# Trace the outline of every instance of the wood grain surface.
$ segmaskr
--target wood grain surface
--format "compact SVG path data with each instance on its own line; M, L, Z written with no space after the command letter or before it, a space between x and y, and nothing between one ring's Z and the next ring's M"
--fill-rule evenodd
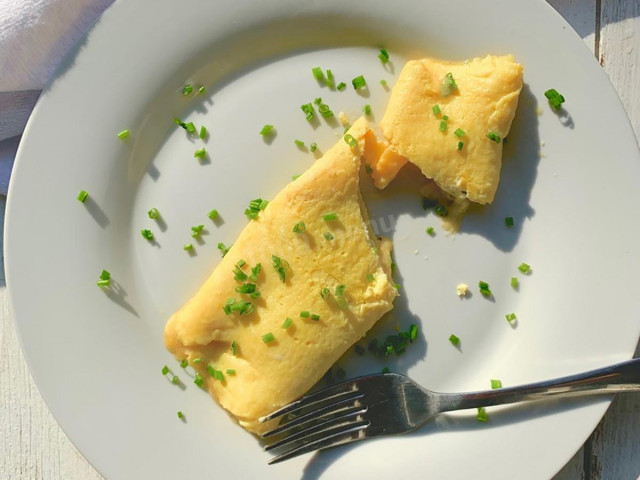
M46 479L93 480L102 478L74 448L50 413L33 382L20 350L10 315L3 268L0 271L0 480ZM626 109L637 138L640 138L640 0L547 0L570 23L598 59L611 80ZM640 480L640 394L617 395L601 422L588 440L553 480ZM5 198L0 196L0 224L4 225Z

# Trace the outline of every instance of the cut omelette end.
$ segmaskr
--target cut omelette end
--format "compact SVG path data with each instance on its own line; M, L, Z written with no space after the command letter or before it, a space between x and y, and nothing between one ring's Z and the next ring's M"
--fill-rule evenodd
M407 62L393 88L387 109L380 123L382 140L368 138L365 155L367 163L371 166L373 179L378 188L385 188L407 161L416 164L427 178L434 180L441 189L457 198L466 198L473 202L487 205L493 201L499 182L502 159L502 141L509 132L522 86L523 68L512 55L477 58L463 62L449 62L426 58Z
M363 337L382 315L392 309L397 292L392 284L390 268L390 241L376 239L360 194L359 173L367 123L363 117L353 124L346 139L342 139L295 181L286 186L268 205L256 220L250 221L227 254L193 298L168 320L165 330L165 344L178 360L187 359L204 380L204 385L215 399L248 430L258 433L271 427L258 422L258 418L296 399L309 390L350 346ZM238 292L248 283L254 284L259 296ZM225 313L225 305L237 305L244 302L242 309ZM292 230L300 221L306 225L303 232ZM233 370L235 375L209 374ZM260 263L259 274L249 277ZM325 288L331 294L320 295Z

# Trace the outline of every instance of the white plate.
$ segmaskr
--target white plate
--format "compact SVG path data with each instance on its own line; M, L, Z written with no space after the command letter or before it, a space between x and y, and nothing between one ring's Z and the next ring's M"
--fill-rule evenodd
M491 410L489 424L476 423L473 412L442 416L413 435L371 441L270 467L256 439L238 427L180 371L187 391L172 386L159 372L164 363L179 369L162 344L164 320L196 290L219 260L217 242L232 243L246 222L242 212L251 198L271 198L297 173L304 171L315 158L292 145L296 137L327 150L343 130L325 124L313 129L298 107L320 95L336 112L345 111L353 121L368 102L379 120L389 95L378 82L384 77L391 85L406 58L422 55L459 59L493 53L513 53L525 67L526 86L506 151L502 181L495 204L467 218L459 235L445 236L436 218L421 211L418 194L401 190L402 180L386 194L387 201L370 200L371 213L380 231L393 236L403 291L394 314L377 328L378 336L392 331L394 324L421 323L421 339L406 355L385 363L369 357L342 362L349 374L376 371L387 365L434 389L454 391L487 388L492 377L509 385L567 374L630 358L640 329L636 294L640 257L637 253L640 163L631 128L609 82L578 36L544 1L436 2L249 0L222 7L211 1L138 0L116 2L65 64L37 106L22 143L11 184L6 229L6 266L12 306L23 348L40 391L66 433L92 464L109 479L155 478L386 478L399 472L408 478L538 479L551 477L581 445L608 407L608 399L573 401ZM189 139L172 122L174 115L210 128L209 160L201 165L192 154L203 142ZM344 93L318 87L309 70L316 65L330 69L350 86ZM193 224L205 223L208 232L192 258L182 250ZM568 115L558 117L549 108L542 92L552 87L565 94ZM120 289L111 294L94 285L103 267L109 270ZM349 80L362 73L369 83L370 97L354 93ZM384 69L377 58L376 44L390 49L394 72ZM179 91L186 82L208 87L207 95L183 97ZM269 146L257 133L265 123L275 124L278 134ZM163 231L145 215L150 206L159 208L167 228ZM473 297L461 302L454 292L458 282L471 284ZM495 301L482 298L475 287L480 279L490 283ZM218 208L226 221L218 228L205 217L210 208ZM157 239L155 247L140 237L140 228L153 228ZM521 276L516 268L523 260L533 265L533 275ZM446 341L452 332L462 338L461 352ZM74 198L82 188L91 194L85 206ZM518 328L510 327L503 315L516 312ZM124 142L114 135L127 127L133 136ZM519 292L508 286L511 275L521 278ZM503 226L507 215L516 218L513 230ZM435 239L423 233L428 225L437 227ZM186 425L175 417L178 409L186 413Z

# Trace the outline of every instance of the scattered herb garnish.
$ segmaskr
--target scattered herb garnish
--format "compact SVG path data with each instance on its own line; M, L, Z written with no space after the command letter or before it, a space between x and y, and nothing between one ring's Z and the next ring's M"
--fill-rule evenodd
M363 75L359 75L352 80L352 84L355 90L356 89L357 90L366 86L366 81Z
M388 51L386 49L382 48L379 53L378 57L381 61L384 64L388 63L390 58L389 55Z
M152 241L154 238L153 233L148 229L142 229L141 232L142 237L150 241Z
M529 273L531 270L531 266L524 262L518 266L518 269L523 273Z
M505 226L509 228L514 226L514 221L513 217L506 217L505 220Z
M286 280L286 274L289 267L288 262L275 255L272 255L272 264L274 268L278 274L283 284Z
M488 138L492 141L498 144L501 143L501 138L497 133L493 132L489 132L487 135Z
M265 209L269 202L260 198L250 201L249 205L247 209L245 209L245 214L249 220L253 220L257 219L261 211Z
M450 343L455 346L458 346L460 343L460 338L455 335L456 334L451 334L449 338Z
M83 190L81 190L77 196L77 200L81 202L81 203L85 203L85 202L89 195L87 191Z
M485 296L491 296L492 294L488 283L483 281L479 281L479 285L480 293Z
M263 136L268 136L275 132L275 128L274 126L269 124L265 124L260 131L259 134Z
M231 247L232 246L227 247L224 243L221 242L217 244L218 251L219 250L221 253L222 257L223 257L227 254Z
M564 102L565 102L565 98L556 90L552 88L544 92L545 97L549 100L550 107L555 110L559 110Z
M117 137L121 139L125 139L129 137L130 135L130 130L129 132L128 128L117 133Z

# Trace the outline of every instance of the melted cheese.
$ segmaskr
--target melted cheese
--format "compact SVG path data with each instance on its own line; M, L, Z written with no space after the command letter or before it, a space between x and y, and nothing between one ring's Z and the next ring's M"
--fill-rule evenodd
M390 241L378 241L373 233L359 191L359 172L367 123L362 117L348 131L359 143L353 150L342 139L307 171L278 194L256 220L250 222L218 266L196 295L169 319L165 331L165 345L180 360L186 357L202 377L210 394L248 430L258 432L267 428L258 422L258 418L294 400L310 389L350 346L360 339L384 313L388 312L397 293L390 280ZM263 267L256 283L261 296L254 300L235 291L237 285L232 272L237 262L242 259L248 264L242 269L250 274L250 267L259 263ZM249 315L225 314L223 308L228 298L240 298L254 303L255 311ZM336 285L345 285L346 307L338 305L334 296L322 298L319 291L326 286L334 293ZM284 284L272 265L272 254L289 263ZM216 380L206 372L209 364L218 371L236 370L235 376L225 375L225 381ZM321 316L318 321L300 317L301 310ZM306 226L305 233L293 233L293 226L302 221ZM339 220L326 222L322 215L336 212ZM271 332L276 340L264 344L262 336ZM289 328L283 330L282 325L287 317L294 321ZM237 355L233 355L230 344L237 343ZM325 231L334 235L331 241L324 237ZM202 358L202 362L194 364L194 358Z

